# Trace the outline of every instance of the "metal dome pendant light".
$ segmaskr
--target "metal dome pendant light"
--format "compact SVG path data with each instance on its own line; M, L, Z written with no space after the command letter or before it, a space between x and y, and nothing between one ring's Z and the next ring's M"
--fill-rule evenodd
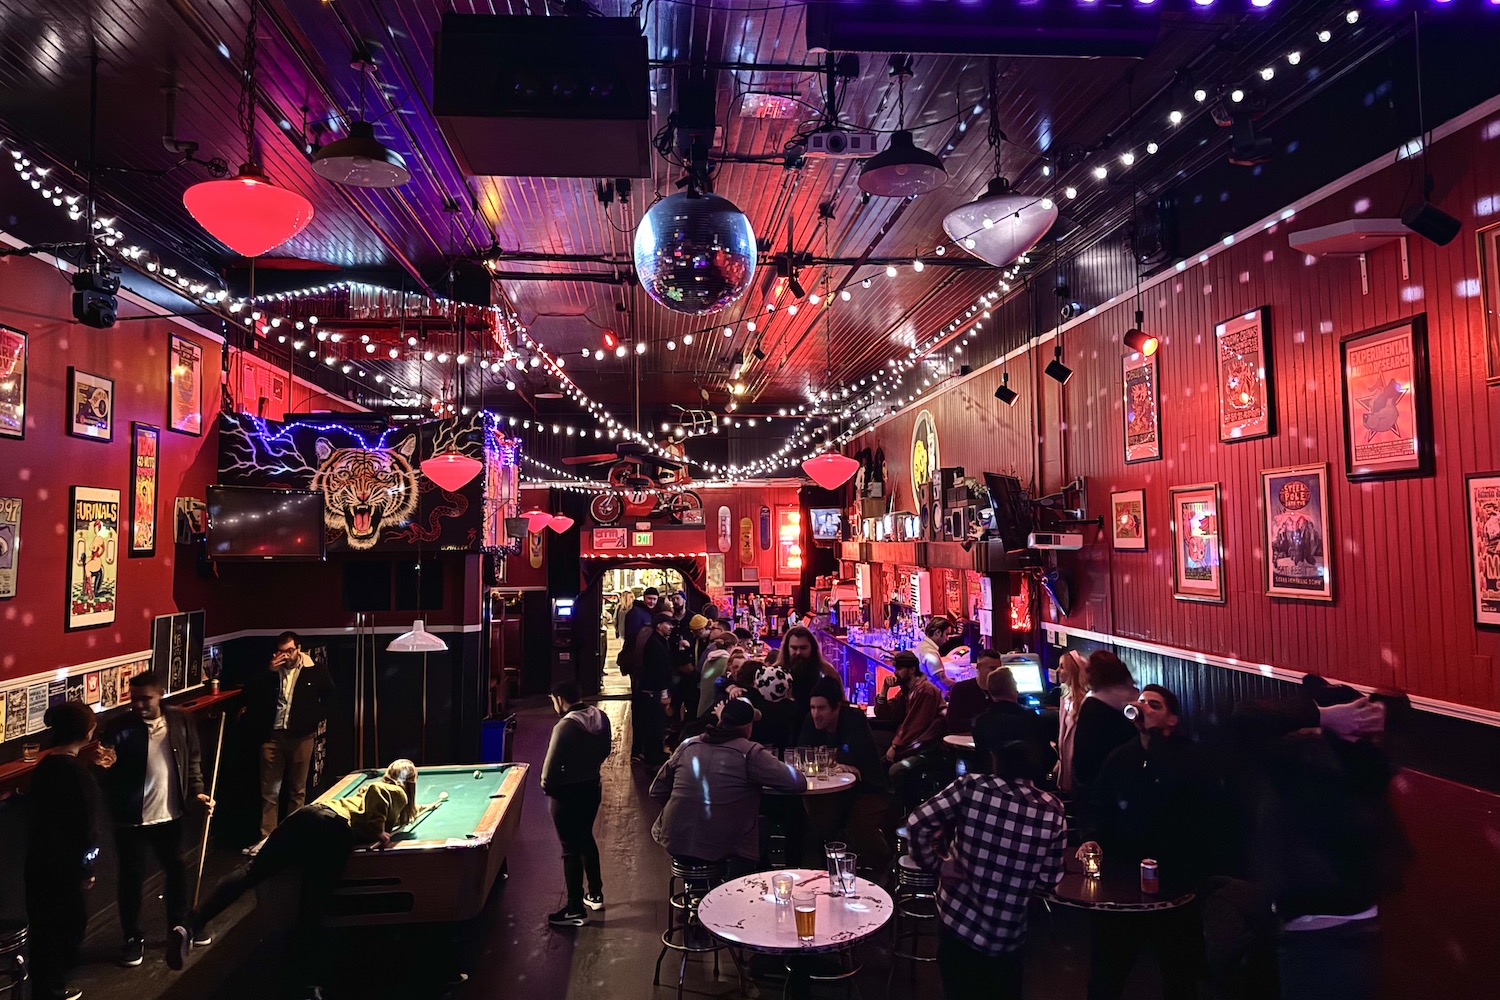
M1049 198L1015 194L1001 172L1001 146L1006 138L998 123L998 88L993 57L989 84L990 120L988 140L993 154L995 175L975 201L952 210L944 218L944 230L957 245L972 255L996 267L1007 266L1038 243L1054 225L1059 215L1058 206Z
M184 205L195 220L218 241L243 257L256 257L292 239L308 225L314 216L313 205L302 195L271 183L255 159L255 114L256 37L258 26L259 0L251 0L246 39L239 112L245 135L246 156L235 178L203 181L186 189L183 194Z
M904 83L912 73L910 56L897 55L890 58L889 73L898 80L898 131L893 133L886 149L865 161L857 185L868 194L886 197L910 197L928 193L942 186L947 180L946 168L938 156L915 146L913 134L905 128Z
M360 117L349 125L348 135L319 149L313 157L312 168L319 176L338 184L365 188L388 189L400 186L410 180L411 175L403 157L375 137L373 124L366 118L365 85L367 78L375 69L374 63L368 53L357 51L351 65L360 71Z

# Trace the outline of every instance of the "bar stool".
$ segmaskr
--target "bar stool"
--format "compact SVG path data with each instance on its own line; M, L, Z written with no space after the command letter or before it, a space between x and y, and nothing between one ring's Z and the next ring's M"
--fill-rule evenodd
M909 962L910 982L915 986L917 963L935 963L938 919L936 896L939 883L938 877L920 868L910 856L903 853L897 860L895 867L892 962L886 992L890 996L898 961ZM924 947L924 940L932 942L929 947Z
M9 1000L27 997L27 984L29 977L29 967L27 953L28 924L16 921L0 921L0 995Z
M725 861L707 862L696 859L672 857L669 881L669 903L668 924L661 936L663 946L656 963L653 985L660 985L661 963L670 950L682 954L676 993L680 1000L683 993L687 962L690 955L712 953L714 958L714 979L719 977L719 951L724 946L705 931L698 920L698 905L706 894L725 880L727 866Z

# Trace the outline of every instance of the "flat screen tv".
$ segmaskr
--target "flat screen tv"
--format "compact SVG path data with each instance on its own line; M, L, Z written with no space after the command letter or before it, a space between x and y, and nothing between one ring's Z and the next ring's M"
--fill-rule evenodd
M320 560L325 558L324 496L321 491L293 490L235 486L210 485L207 489L208 523L207 537L210 557L216 560Z
M986 472L985 477L994 518L994 528L1008 552L1027 548L1028 536L1032 530L1031 505L1019 480L1013 477Z
M842 521L842 512L837 508L815 508L810 511L812 522L812 532L814 540L836 540L840 537Z

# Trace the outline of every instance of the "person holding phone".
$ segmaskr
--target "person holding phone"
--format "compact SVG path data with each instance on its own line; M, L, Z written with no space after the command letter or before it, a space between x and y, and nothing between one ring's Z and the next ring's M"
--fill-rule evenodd
M327 667L317 663L304 649L300 638L294 631L280 633L267 671L258 672L246 686L246 718L260 746L260 788L262 804L260 831L262 842L275 829L280 817L280 799L285 788L288 816L304 805L315 733L326 719L335 688Z

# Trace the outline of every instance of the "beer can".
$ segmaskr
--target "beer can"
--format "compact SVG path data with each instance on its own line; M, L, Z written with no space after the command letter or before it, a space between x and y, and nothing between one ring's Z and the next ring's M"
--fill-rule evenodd
M1159 892L1158 862L1154 859L1148 859L1141 860L1140 867L1140 882L1141 892L1145 894L1155 894Z

